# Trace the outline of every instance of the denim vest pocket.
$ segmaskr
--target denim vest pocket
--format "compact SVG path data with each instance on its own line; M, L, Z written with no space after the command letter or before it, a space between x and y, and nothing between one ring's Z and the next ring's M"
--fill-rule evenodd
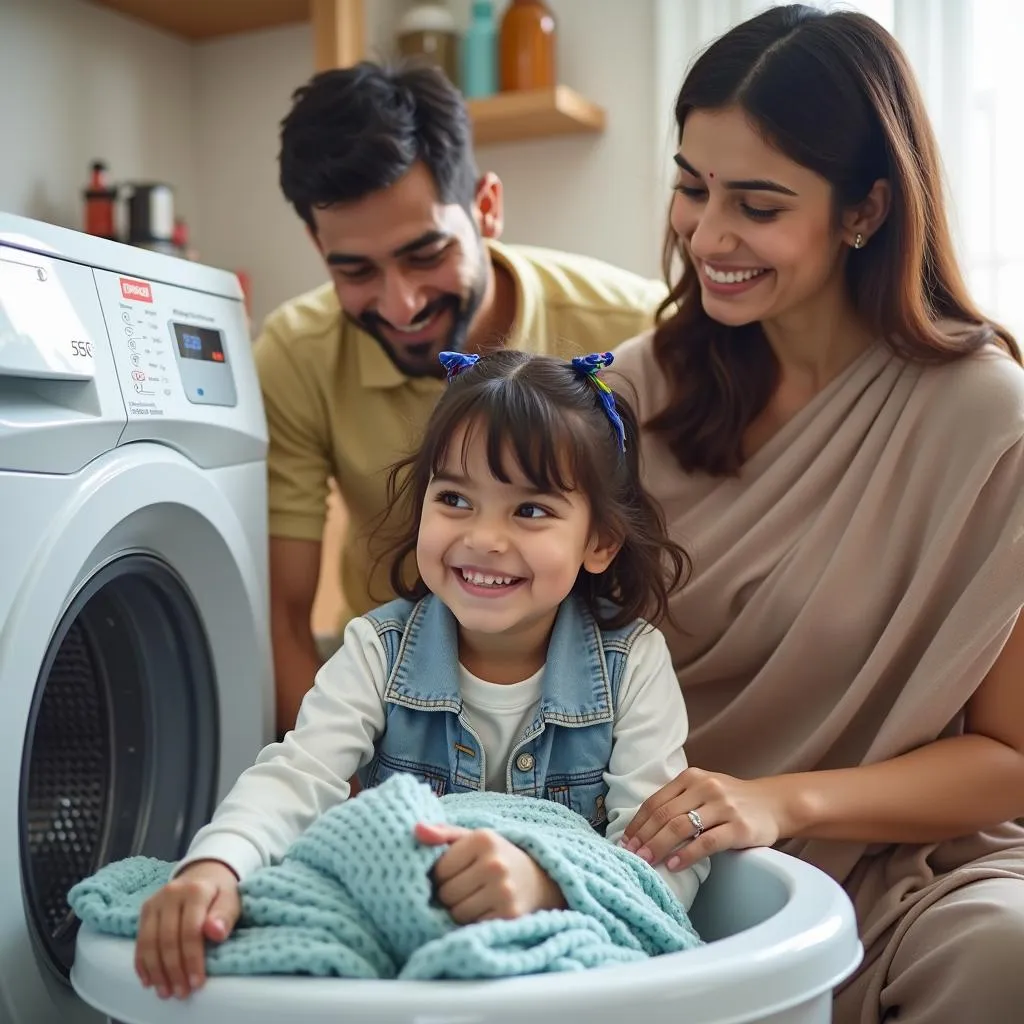
M423 763L394 757L379 751L360 774L360 781L364 788L370 788L379 785L396 774L409 774L429 786L436 797L444 796L449 788L449 781L447 772Z
M545 782L544 791L544 798L568 807L586 819L593 828L603 835L608 823L606 804L607 787L605 783L603 770L592 770L578 773L549 774Z

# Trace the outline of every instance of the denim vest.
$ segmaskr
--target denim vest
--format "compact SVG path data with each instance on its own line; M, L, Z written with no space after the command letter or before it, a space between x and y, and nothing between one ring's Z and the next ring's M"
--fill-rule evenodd
M512 749L506 769L506 792L556 801L574 809L602 834L607 824L605 771L610 761L619 688L629 652L646 625L641 619L617 630L602 630L583 603L572 595L560 605L549 644L537 711ZM417 602L396 600L368 614L386 653L385 728L376 745L372 760L357 773L363 787L375 786L396 773L410 773L430 785L436 795L485 789L487 772L482 744L466 720L458 685L459 674L457 622L447 607L432 595Z

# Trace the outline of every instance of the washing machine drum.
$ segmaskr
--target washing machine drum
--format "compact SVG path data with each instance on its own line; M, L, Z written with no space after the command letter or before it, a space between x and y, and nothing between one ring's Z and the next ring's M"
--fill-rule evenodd
M77 925L65 899L70 887L106 863L139 853L167 859L179 857L192 834L209 816L215 796L218 725L214 675L205 631L186 587L169 567L150 555L127 555L103 567L81 588L53 634L36 683L24 742L19 793L20 860L26 918L37 955L57 979L66 983L73 962Z

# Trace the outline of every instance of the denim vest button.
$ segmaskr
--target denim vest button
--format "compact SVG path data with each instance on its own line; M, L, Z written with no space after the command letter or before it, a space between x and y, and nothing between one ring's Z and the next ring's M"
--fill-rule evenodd
M516 759L516 766L519 771L527 772L532 770L535 764L535 760L533 755L529 753L521 753Z

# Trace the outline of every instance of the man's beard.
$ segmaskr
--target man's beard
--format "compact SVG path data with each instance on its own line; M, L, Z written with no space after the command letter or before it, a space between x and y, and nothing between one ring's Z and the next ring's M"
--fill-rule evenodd
M442 378L445 371L438 358L442 351L463 351L467 344L470 326L483 300L486 284L486 263L482 263L479 274L464 299L452 292L433 300L418 313L413 323L425 322L433 318L444 319L450 314L450 326L445 335L411 345L396 346L385 336L381 325L389 323L372 311L358 317L346 316L354 325L374 338L397 369L404 375L411 378L431 377Z

